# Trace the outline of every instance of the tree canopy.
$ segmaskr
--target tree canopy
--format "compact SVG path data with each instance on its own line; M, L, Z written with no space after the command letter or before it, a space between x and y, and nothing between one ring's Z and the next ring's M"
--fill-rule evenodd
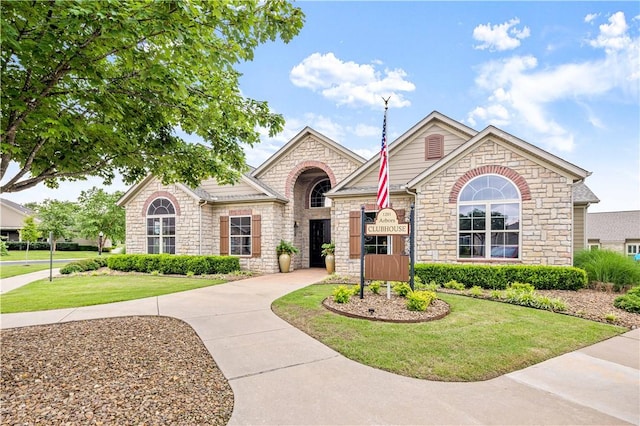
M77 221L76 225L80 236L86 239L96 239L100 232L103 232L104 239L111 239L113 243L124 241L126 224L125 217L125 210L115 204L124 194L120 191L110 194L100 188L94 187L89 190L82 191L77 203L79 209L77 217Z
M101 1L8 1L1 4L2 41L1 61L2 111L0 141L1 148L0 179L4 180L0 192L18 192L43 182L50 187L57 187L60 181L85 179L88 175L100 177L109 185L117 172L130 185L151 172L165 183L179 181L195 187L201 180L212 176L225 183L232 182L247 168L241 143L252 145L259 141L258 127L266 128L272 136L283 129L283 116L271 112L266 102L244 97L239 88L239 74L233 66L252 59L254 50L261 43L278 39L288 43L303 27L304 14L285 0L250 1L244 0L205 1L192 0L150 1L105 0ZM198 136L204 143L190 143L175 130ZM10 163L19 165L15 175L5 177Z

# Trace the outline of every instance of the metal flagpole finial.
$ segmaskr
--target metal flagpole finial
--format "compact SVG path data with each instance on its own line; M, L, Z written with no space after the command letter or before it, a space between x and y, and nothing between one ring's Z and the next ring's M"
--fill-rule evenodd
M385 110L388 109L388 102L391 96L387 97L386 100L383 96L382 98L385 103Z

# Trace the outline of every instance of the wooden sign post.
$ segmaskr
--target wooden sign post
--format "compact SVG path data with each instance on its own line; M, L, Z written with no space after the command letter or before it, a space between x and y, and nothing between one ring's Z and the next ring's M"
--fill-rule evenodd
M394 209L388 208L381 209L377 214L374 223L365 224L364 206L361 206L361 278L360 299L364 297L364 280L382 280L387 281L387 294L390 298L390 281L409 281L413 290L413 215L414 208L412 204L411 208L410 223L399 222L397 213ZM410 256L389 254L365 254L365 236L389 236L392 235L410 235Z

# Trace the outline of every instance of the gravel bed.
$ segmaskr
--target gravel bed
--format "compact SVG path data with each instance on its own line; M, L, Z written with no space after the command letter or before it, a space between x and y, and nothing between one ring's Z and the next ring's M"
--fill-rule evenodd
M336 303L331 296L323 300L323 305L330 310L347 316L370 319L371 320L391 322L421 322L434 320L442 318L449 313L449 305L445 302L439 299L434 301L424 312L408 310L406 305L408 299L392 294L389 300L386 295L381 294L377 295L369 292L365 294L363 300L358 296L353 296L348 303Z
M82 321L2 330L0 416L5 425L116 425L168 425L224 425L228 423L233 409L233 393L230 386L198 336L188 324L173 318L144 316Z

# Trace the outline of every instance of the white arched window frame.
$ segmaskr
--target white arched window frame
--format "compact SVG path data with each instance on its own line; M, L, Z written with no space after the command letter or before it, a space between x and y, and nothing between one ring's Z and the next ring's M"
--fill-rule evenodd
M315 184L310 192L309 197L309 207L313 208L330 207L330 199L327 199L324 194L331 189L331 183L328 178L321 180Z
M521 195L516 185L510 180L501 175L487 174L475 178L468 182L461 190L458 199L458 259L520 259L521 249Z
M152 254L158 254L162 253L175 254L176 237L175 228L176 219L175 208L172 202L165 198L156 198L149 206L147 210L146 223L147 245L147 253Z

